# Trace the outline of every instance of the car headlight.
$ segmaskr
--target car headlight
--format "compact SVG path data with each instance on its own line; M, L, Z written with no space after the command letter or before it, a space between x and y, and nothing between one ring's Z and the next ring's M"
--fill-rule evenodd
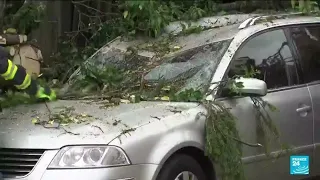
M123 150L117 147L113 146L68 146L61 149L54 158L50 164L48 168L79 168L98 167L119 166L126 165L130 164L129 160Z

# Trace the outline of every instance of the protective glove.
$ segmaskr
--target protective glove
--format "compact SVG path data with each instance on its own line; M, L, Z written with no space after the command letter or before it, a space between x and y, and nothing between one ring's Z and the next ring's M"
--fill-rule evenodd
M55 91L46 86L47 87L41 87L41 85L38 89L38 91L36 95L36 98L40 101L52 101L56 100L56 95Z

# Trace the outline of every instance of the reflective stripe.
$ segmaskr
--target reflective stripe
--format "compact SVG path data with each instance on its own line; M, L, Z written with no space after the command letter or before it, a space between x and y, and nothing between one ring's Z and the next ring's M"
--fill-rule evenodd
M44 88L38 85L38 89L36 95L37 98L43 98L44 93L42 92L44 92Z
M4 77L8 76L11 72L11 70L12 72L14 67L12 66L13 64L10 60L6 60L8 61L8 66L6 71L3 75L2 73L1 76Z
M11 71L10 75L5 78L7 80L12 80L14 77L18 69L18 68L14 63L13 65L14 67L12 73Z
M28 73L25 77L25 78L22 84L18 85L15 85L16 88L21 89L25 89L29 87L31 83L31 78L29 74Z
M0 75L6 80L12 80L14 77L18 69L18 67L14 64L13 64L11 60L8 59L8 66L7 71L3 74Z
M55 92L48 87L43 88L43 87L38 86L38 90L36 96L37 98L51 101L56 100L56 96ZM51 94L48 94L49 93Z

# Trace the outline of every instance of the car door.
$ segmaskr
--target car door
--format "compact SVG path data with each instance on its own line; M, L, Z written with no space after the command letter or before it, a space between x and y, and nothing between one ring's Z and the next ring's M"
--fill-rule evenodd
M308 25L302 25L290 27L289 29L293 44L299 58L299 63L301 67L302 75L302 83L307 84L310 92L313 104L314 124L314 138L315 152L314 157L315 161L314 164L317 168L314 170L317 175L320 175L320 132L319 127L320 129L320 24L310 24Z
M272 120L279 130L281 141L293 147L294 152L289 154L299 155L308 155L312 164L313 156L313 123L312 104L307 85L300 85L295 56L292 53L292 49L287 39L283 29L271 29L255 35L244 42L237 51L227 72L229 77L236 75L246 75L239 69L246 66L256 68L261 72L253 77L263 80L267 83L268 90L268 94L261 98L276 107L279 111L275 112L267 110ZM302 177L290 175L290 162L289 155L284 155L277 158L270 158L265 155L264 147L250 147L243 144L243 161L245 165L245 173L248 180L270 180L297 179ZM259 122L256 117L256 110L250 97L236 97L230 98L222 96L219 100L223 102L226 107L230 107L231 111L238 120L237 125L240 135L243 141L251 143L259 143L266 147L261 133L258 129ZM280 153L282 149L275 139L270 139L269 148L271 153Z

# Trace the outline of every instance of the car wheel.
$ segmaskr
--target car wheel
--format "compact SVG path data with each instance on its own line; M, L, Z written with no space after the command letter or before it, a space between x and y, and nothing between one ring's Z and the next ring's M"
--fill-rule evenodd
M201 167L195 159L190 156L181 154L175 156L167 162L165 164L163 168L160 172L157 178L157 180L207 180L207 178L204 172Z

